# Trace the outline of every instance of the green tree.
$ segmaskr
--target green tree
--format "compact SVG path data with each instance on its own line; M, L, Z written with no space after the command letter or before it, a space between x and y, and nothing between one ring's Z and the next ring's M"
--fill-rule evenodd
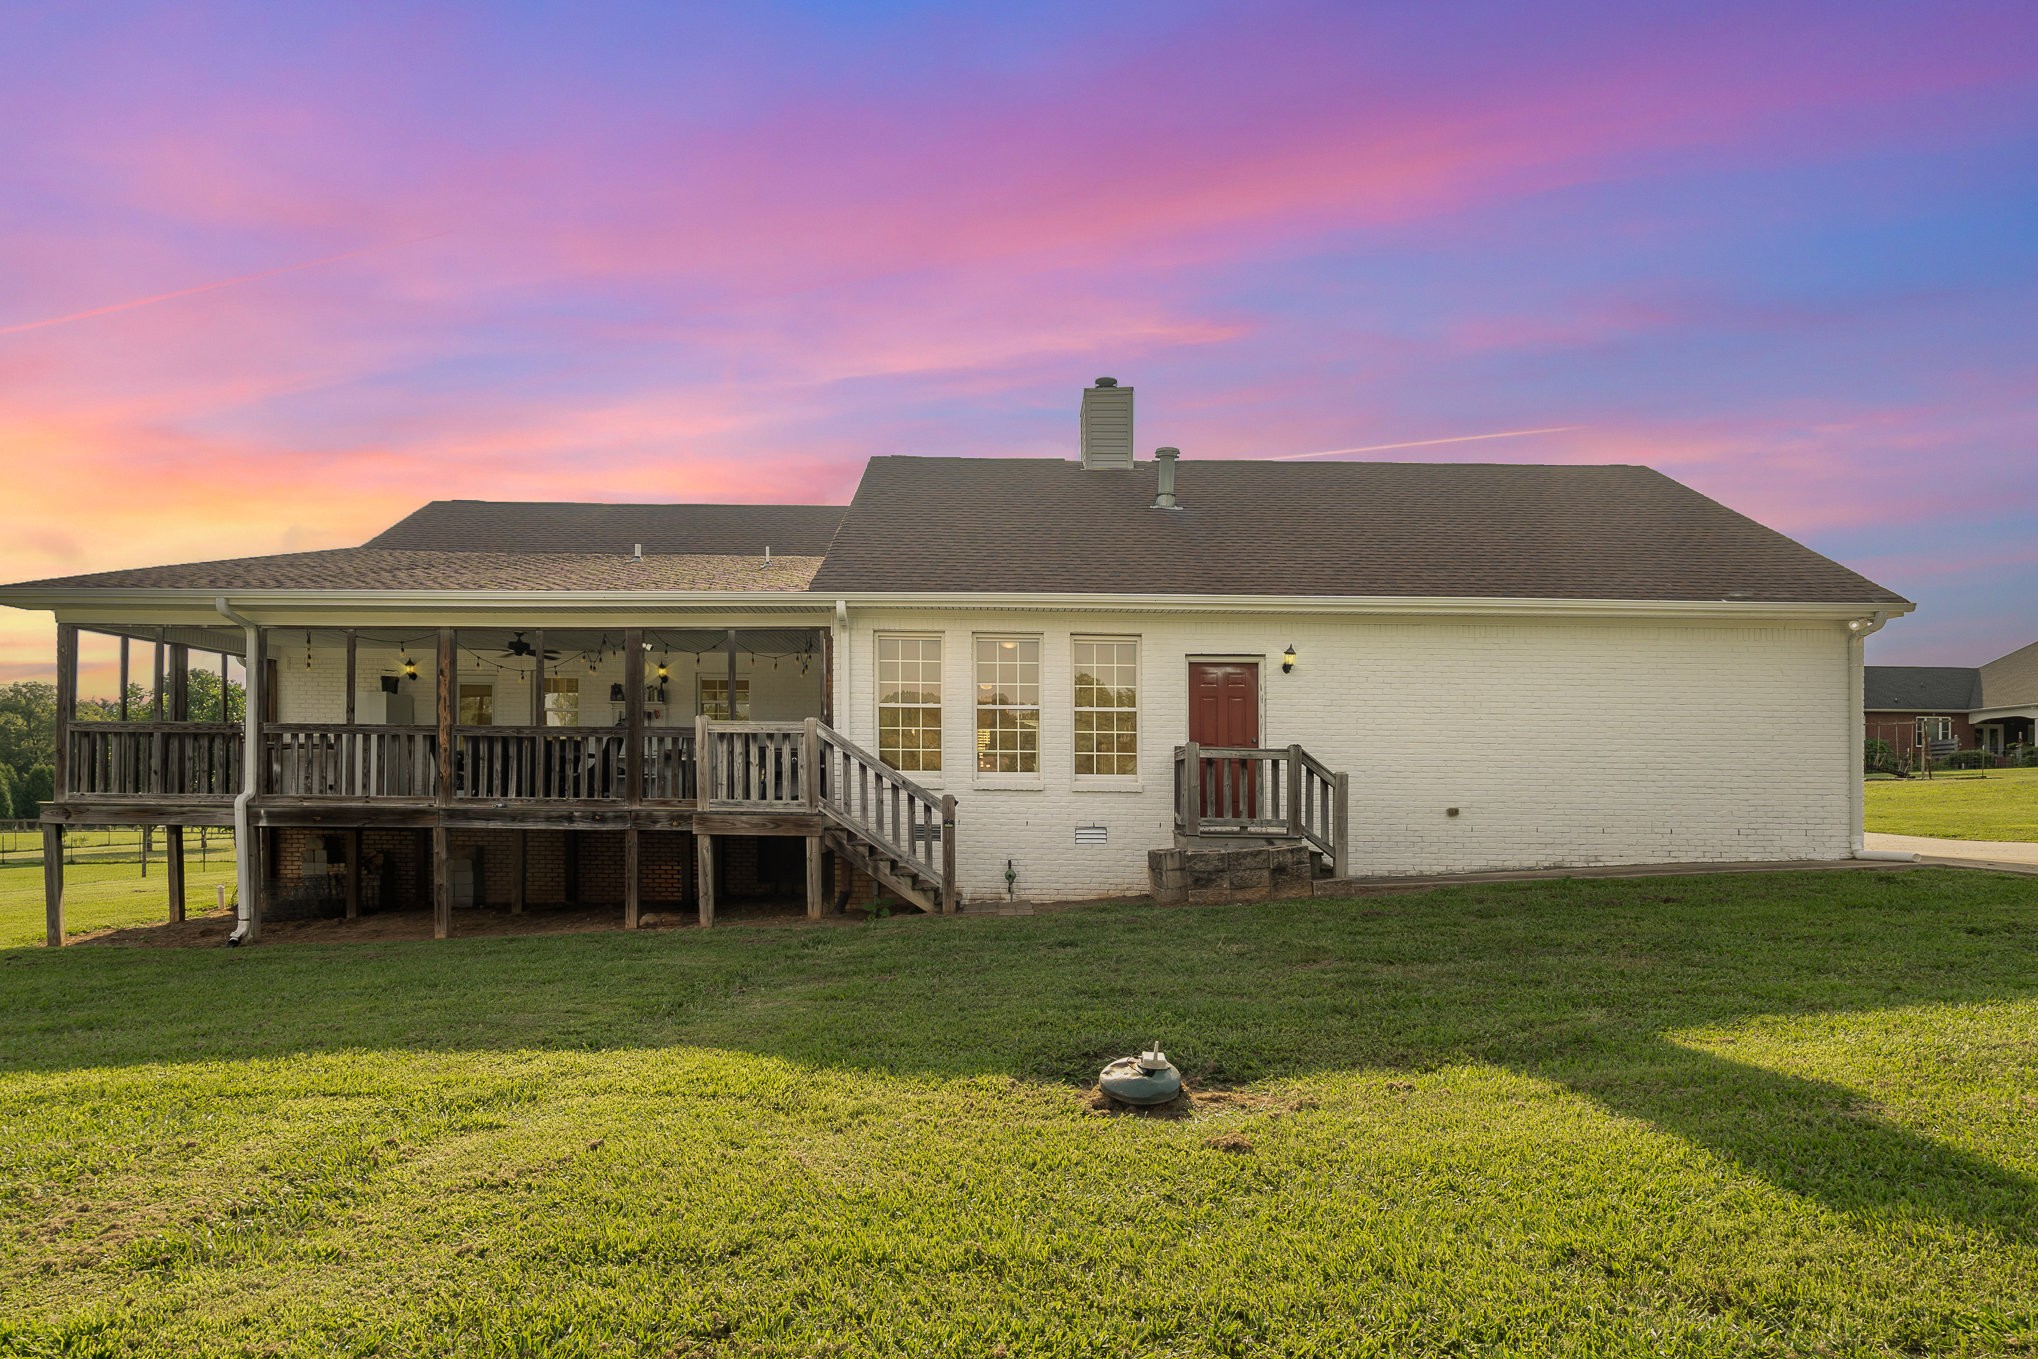
M54 738L56 697L54 684L38 681L21 681L0 686L0 761L21 777L37 764L52 764L55 756Z
M226 711L222 717L220 707L220 674L215 670L193 668L188 673L189 719L195 722L218 722L239 723L245 719L245 691L242 683L229 681L226 687Z
M15 788L14 817L20 820L33 820L40 816L42 804L54 798L54 772L51 764L40 764L31 768L24 779Z
M12 768L4 764L0 764L0 817L13 818L15 814L16 789L18 780Z

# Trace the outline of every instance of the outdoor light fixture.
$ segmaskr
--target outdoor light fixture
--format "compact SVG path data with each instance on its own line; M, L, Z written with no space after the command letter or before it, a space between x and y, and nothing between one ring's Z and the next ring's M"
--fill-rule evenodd
M1284 674L1292 673L1295 668L1298 659L1296 650L1291 642L1282 656L1282 670Z
M669 665L667 659L662 659L656 668L656 677L662 681L669 679Z
M404 678L415 681L418 677L418 668L416 662L406 653L401 662Z
M615 702L623 702L625 698L624 686L619 682L611 684L610 691L610 701Z

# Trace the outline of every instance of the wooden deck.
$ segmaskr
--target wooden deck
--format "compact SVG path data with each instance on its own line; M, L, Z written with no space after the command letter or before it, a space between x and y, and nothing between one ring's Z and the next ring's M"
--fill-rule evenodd
M347 722L224 724L190 723L184 694L159 683L150 721L76 722L77 627L60 624L57 787L44 813L50 943L62 943L62 836L67 827L96 825L233 826L244 812L252 880L271 881L261 861L268 832L293 827L351 832L351 874L362 830L404 828L429 832L438 936L452 932L448 835L465 829L617 831L624 836L626 928L637 924L638 837L644 832L685 831L695 835L700 921L712 922L717 836L788 836L806 839L808 912L820 914L825 855L854 866L922 910L957 910L955 801L923 788L813 717L796 722L695 721L691 727L646 724L643 703L628 704L627 720L601 727L458 725L454 629L439 629L434 725L379 725ZM644 692L642 630L623 630L624 692ZM252 710L262 711L263 637L258 629L248 664ZM157 669L183 674L184 657L158 641ZM354 657L350 634L346 672L351 695ZM260 909L249 921L249 939L260 934Z

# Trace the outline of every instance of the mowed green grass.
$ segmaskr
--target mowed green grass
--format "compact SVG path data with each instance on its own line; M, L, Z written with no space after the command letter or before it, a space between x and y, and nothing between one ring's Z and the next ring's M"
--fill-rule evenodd
M154 923L168 919L169 901L165 866L158 858L149 864L147 878L142 877L140 862L79 862L65 867L65 924L67 937L111 928ZM42 867L37 863L0 866L0 949L42 943L46 933L46 902ZM216 885L225 885L229 900L234 897L235 873L231 847L215 845L207 863L201 864L195 852L187 856L185 889L186 911L195 916L217 909Z
M1941 774L1931 779L1873 780L1865 784L1865 829L1873 832L1963 839L2038 842L2038 767Z
M1498 885L1372 899L1167 910L1128 904L1037 916L230 950L22 949L0 955L0 1353L34 1355L690 1355L2001 1354L2038 1345L2038 884L2020 877L1914 869ZM1211 1100L1182 1120L1095 1115L1084 1092L1102 1061L1158 1036Z

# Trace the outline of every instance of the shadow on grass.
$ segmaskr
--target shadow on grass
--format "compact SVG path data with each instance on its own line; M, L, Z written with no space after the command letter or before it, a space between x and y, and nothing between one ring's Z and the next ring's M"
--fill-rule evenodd
M18 950L0 954L0 1071L52 1073L150 1063L294 1057L326 1051L656 1050L708 1046L912 1080L993 1074L1087 1085L1104 1060L1160 1037L1193 1081L1221 1085L1369 1069L1406 1071L1485 1062L1551 1081L1691 1142L1782 1188L1852 1216L1953 1221L2024 1239L2038 1233L2038 1183L1892 1123L1844 1087L1767 1070L1668 1041L1669 1032L1748 1019L2024 997L2038 991L2038 950L2025 923L2038 891L2024 878L1931 871L1522 884L1451 889L1364 903L1321 901L1173 911L1134 906L1022 918L903 919L866 928L609 934L238 951Z

